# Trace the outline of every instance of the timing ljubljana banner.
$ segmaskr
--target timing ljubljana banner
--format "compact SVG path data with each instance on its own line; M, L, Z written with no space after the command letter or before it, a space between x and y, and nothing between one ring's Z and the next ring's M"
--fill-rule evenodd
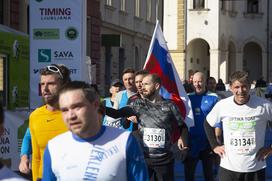
M86 6L86 0L30 0L30 108L33 109L39 107L42 103L39 86L40 76L39 71L46 66L52 64L63 64L69 68L71 72L71 76L72 80L84 80L86 72Z

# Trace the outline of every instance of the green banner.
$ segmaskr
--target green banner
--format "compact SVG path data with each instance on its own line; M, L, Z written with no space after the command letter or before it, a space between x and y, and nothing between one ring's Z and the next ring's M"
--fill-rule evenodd
M28 36L25 36L14 33L8 32L4 32L0 30L0 57L3 63L3 72L1 76L3 82L4 90L1 90L1 98L3 102L7 107L9 109L22 108L29 107L29 40Z

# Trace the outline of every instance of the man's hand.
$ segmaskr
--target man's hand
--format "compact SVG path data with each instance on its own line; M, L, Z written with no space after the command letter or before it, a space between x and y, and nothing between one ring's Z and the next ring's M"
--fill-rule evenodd
M187 146L185 146L183 141L182 138L179 138L175 146L174 144L172 147L172 151L174 155L175 159L183 161L186 159L189 149Z
M27 156L28 155L22 155L21 158L19 166L19 171L22 173L26 174L30 173L31 169L30 171L30 165L29 160Z
M264 147L260 149L257 154L256 157L258 161L264 161L268 156L272 155L272 147Z
M224 145L220 146L217 146L213 149L214 153L218 154L221 158L225 155L225 150Z
M177 142L177 147L178 145L179 150L183 150L188 149L187 145L184 145L184 140L183 142L182 138L179 138Z
M128 119L126 120L129 120L134 123L138 123L137 118L136 116L131 116L126 118Z

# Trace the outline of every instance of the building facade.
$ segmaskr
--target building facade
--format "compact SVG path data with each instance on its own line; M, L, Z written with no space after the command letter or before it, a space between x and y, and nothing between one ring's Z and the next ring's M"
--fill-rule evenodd
M26 0L0 0L0 24L10 27L14 29L22 32L27 33L28 27L28 1Z
M122 72L125 68L130 67L139 70L143 68L148 50L150 42L157 19L161 22L162 18L162 14L163 0L145 0L147 1L137 0L130 1L128 0L120 0L116 1L110 0L100 1L100 7L102 19L101 34L102 45L101 50L101 65L99 77L97 77L97 82L102 93L107 93L111 80L117 78L121 78Z
M188 20L187 18L187 37L186 72L193 71L201 71L205 72L207 76L212 76L217 79L221 78L224 82L228 82L228 78L231 73L237 70L244 70L248 72L251 81L256 80L263 76L266 80L271 81L271 76L269 73L271 69L271 63L269 44L271 44L271 28L270 30L271 24L269 9L269 0L256 0L234 1L225 1L225 0L213 2L209 0L187 0L188 4L187 9Z
M186 14L186 2L183 0L172 0L170 1L165 1L164 3L163 30L165 38L166 38L168 47L172 58L176 68L180 76L180 77L182 81L185 77L184 78L185 72L185 62L186 40L185 42L186 35L185 30L186 26L185 22Z
M176 4L183 2L186 10L185 19L185 35L180 35L185 38L186 46L184 49L186 53L185 60L179 58L177 65L182 67L178 67L180 75L182 79L188 79L189 75L196 71L202 71L208 76L214 76L217 80L220 78L227 83L229 79L230 74L236 70L244 70L248 72L251 81L259 79L261 77L268 81L272 81L271 69L272 35L272 20L271 13L272 3L268 0L253 0L235 1L223 0L219 1L205 0L177 0ZM178 40L181 36L169 31L166 36L170 46L170 40ZM177 31L182 31L182 27L177 26L177 22L183 20L177 16L176 25L168 28L171 29L177 28ZM175 12L168 11L173 15ZM168 15L163 18L172 17ZM173 51L175 48L169 48Z

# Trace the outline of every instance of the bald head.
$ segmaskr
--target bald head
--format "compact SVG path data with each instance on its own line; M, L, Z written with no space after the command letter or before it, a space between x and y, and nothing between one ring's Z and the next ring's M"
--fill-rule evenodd
M201 94L205 92L206 91L205 86L205 77L203 73L201 72L196 72L193 77L193 84L196 94Z

